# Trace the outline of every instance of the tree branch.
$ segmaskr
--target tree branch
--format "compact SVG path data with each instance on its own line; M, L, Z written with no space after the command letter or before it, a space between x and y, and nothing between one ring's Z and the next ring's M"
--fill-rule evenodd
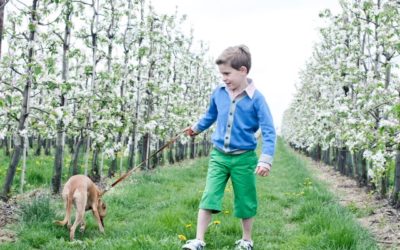
M91 6L92 8L93 4L84 2L83 1L75 0L71 2L79 3L90 6Z
M5 6L9 1L10 0L6 0L1 6L0 4L0 9L5 7Z
M30 107L30 109L38 110L39 111L44 113L48 115L52 115L50 113L42 109L35 107Z
M53 30L53 34L55 34L61 41L62 42L64 43L64 38L58 33L54 31Z
M13 71L19 75L24 75L21 73L17 70L16 70L14 66L12 66L10 67L12 71Z
M2 81L2 83L11 87L11 88L16 90L22 94L23 94L23 91L17 87L13 86L9 83Z

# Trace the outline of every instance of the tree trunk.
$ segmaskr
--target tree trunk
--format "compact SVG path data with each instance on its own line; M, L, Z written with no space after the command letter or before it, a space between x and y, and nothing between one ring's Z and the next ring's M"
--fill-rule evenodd
M347 152L346 148L341 148L340 150L339 148L338 161L338 168L341 174L346 175L346 158Z
M91 172L90 176L93 181L96 182L100 181L101 177L100 175L100 171L98 161L98 157L100 150L100 149L97 145L93 153L92 165L91 170Z
M36 156L40 156L41 155L42 145L42 139L40 135L39 135L37 139L37 147L35 153Z
M22 195L25 182L26 168L26 160L28 147L28 143L27 136L25 136L24 139L23 155L23 159L21 175L20 182L20 192Z
M194 159L195 157L195 139L194 137L190 139L190 159Z
M352 155L353 169L353 176L354 176L356 180L359 180L360 178L359 163L358 154L360 154L356 151L354 151Z
M131 133L131 144L129 146L128 166L128 169L132 169L136 164L136 140L135 129L133 129L133 131Z
M46 156L50 156L51 152L51 139L45 139L45 154Z
M68 137L67 142L70 150L69 151L71 155L74 154L74 145L75 137Z
M78 165L79 154L81 146L83 142L83 133L81 130L81 134L78 138L76 142L74 147L74 151L71 168L72 168L71 174L74 175L81 173Z
M91 139L89 134L87 134L86 148L85 155L84 173L84 175L88 176L88 170L89 158L91 143ZM91 114L89 114L89 120L91 120ZM91 122L87 123L90 124L90 123Z
M362 151L360 152L359 153L360 164L361 170L361 179L360 183L364 186L368 184L368 177L367 164L366 160L363 156L363 151Z
M11 146L10 143L11 145L11 138L8 136L6 136L5 139L6 144L5 147L5 154L6 156L10 156L11 154L10 150Z
M6 0L0 0L0 60L2 56L2 42L3 38L4 22L4 11L6 3Z
M394 186L391 203L397 208L399 208L400 206L400 150L396 150L395 167Z
M114 154L114 157L111 162L111 165L108 171L108 177L110 178L114 176L115 176L115 174L117 170L117 161L118 155L116 151Z
M164 151L161 151L157 157L156 156L157 160L157 164L160 165L164 165L165 162ZM162 147L165 143L165 141L160 139L159 141L159 145L157 149L157 150Z
M57 122L57 129L56 148L54 166L54 170L52 180L52 185L53 193L56 194L60 193L61 189L62 177L62 172L64 165L64 159L65 137L65 125L62 118ZM71 29L71 18L73 9L71 1L67 0L65 4L66 8L65 15L65 23L63 43L62 69L62 79L64 84L68 80L69 66L68 55L70 43ZM64 108L67 101L64 93L62 89L60 89L59 103L59 107Z
M63 120L59 120L57 126L57 131L56 146L55 155L54 166L54 170L52 180L52 193L54 194L58 194L61 192L62 178L62 172L64 160L64 125L62 121Z
M112 160L111 165L108 172L108 177L113 177L117 171L118 152L121 150L114 150L114 156ZM121 141L122 134L120 131L115 139L114 138L115 143L119 143L117 142Z
M174 144L173 144L171 145L170 145L168 153L168 160L169 164L174 164L175 162L174 155L173 150L174 152Z
M14 140L14 146L15 146L13 154L12 159L9 165L2 192L0 195L0 198L7 201L9 197L8 196L11 189L12 183L15 175L16 169L21 157L23 149L23 137L17 132L20 131L24 131L26 128L26 121L29 114L30 96L32 81L32 63L34 60L34 47L28 48L27 71L28 76L26 79L26 83L23 92L23 97L21 111L17 131ZM37 21L36 14L37 4L38 0L33 0L31 13L31 17L30 24L35 26ZM35 29L31 29L29 35L29 42L33 43L35 36Z
M151 134L147 133L143 136L143 138L142 161L146 161L145 162L142 167L142 169L147 170L151 169L150 168L150 158L149 160L150 152L150 144L151 138L150 140L150 135Z
M380 194L381 198L386 198L387 194L388 194L389 184L389 177L387 171L387 166L385 166L386 171L383 174L381 178L381 183Z

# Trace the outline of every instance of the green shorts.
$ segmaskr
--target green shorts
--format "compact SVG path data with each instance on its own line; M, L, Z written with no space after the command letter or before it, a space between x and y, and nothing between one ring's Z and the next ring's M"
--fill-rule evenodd
M210 155L206 184L200 204L199 208L202 209L210 210L214 213L219 213L222 209L222 200L228 179L231 178L234 194L234 214L236 217L244 219L254 217L257 211L256 179L254 173L258 160L256 153L253 151L248 151L239 155L226 154L215 149L213 149Z

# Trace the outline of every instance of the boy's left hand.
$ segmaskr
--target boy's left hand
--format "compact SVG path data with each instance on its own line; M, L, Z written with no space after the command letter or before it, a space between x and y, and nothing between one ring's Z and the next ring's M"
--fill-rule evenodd
M264 177L268 176L270 171L268 167L265 167L257 166L255 173L263 177Z

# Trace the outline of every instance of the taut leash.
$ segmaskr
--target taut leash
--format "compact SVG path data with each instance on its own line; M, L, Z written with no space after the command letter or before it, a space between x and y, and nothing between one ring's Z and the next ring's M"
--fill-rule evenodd
M182 130L171 139L165 144L143 161L138 165L133 168L124 174L122 176L112 183L110 187L105 189L103 192L103 194L105 193L122 181L128 177L136 170L142 166L143 164L163 150L168 147L176 141L182 133L183 133L187 130Z

